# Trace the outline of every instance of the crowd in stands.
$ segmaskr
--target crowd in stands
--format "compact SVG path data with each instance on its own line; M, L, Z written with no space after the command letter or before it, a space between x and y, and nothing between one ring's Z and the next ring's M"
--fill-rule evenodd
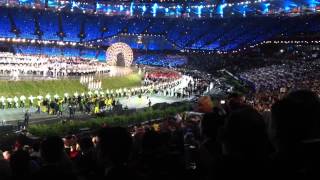
M246 82L253 87L254 93L246 99L260 111L270 111L272 104L280 99L288 92L297 89L309 89L316 93L316 94L320 95L320 76L319 72L320 68L319 60L309 61L298 60L293 62L288 63L279 65L273 65L260 68L253 69L246 72L240 73L240 77Z
M225 77L222 72L228 71L232 78L248 88L251 92L247 94L246 101L260 111L270 111L272 104L282 98L287 93L296 89L308 89L320 95L320 86L319 82L320 76L319 72L320 68L320 60L314 56L309 55L314 53L308 48L301 49L287 47L292 51L277 52L268 56L260 55L264 53L259 53L259 55L253 55L249 53L243 56L231 55L216 57L218 56L190 56L188 63L184 68L199 70L194 72L200 72L205 79L221 79ZM210 76L205 77L203 71L212 74ZM301 58L301 54L310 54L304 58ZM202 65L206 63L206 67ZM227 84L227 82L221 84Z
M213 75L217 75L219 71L220 70L225 69L235 74L248 70L256 68L286 63L287 62L284 57L284 61L279 58L258 56L253 56L253 57L246 55L236 55L232 56L232 55L223 56L214 55L216 56L208 55L192 55L188 57L188 62L184 67L184 68L197 70L209 73Z
M137 58L135 62L138 64L153 66L166 67L179 67L184 65L187 63L187 59L185 56L173 55L154 54L146 54L138 57Z
M272 105L270 116L262 115L250 105L245 103L244 98L238 94L232 94L225 105L214 104L209 96L200 97L194 110L200 113L180 113L175 116L126 127L112 127L104 123L99 130L75 135L71 134L63 137L51 136L44 139L31 141L21 137L8 149L2 149L0 171L1 179L19 179L23 178L40 179L57 179L61 178L76 179L179 179L199 179L252 178L269 179L274 177L289 178L296 178L319 177L319 147L320 125L319 121L320 113L320 99L314 92L304 90L300 90L289 93Z
M175 51L179 49L175 44L167 40L165 36L156 34L155 35L143 34L138 34L118 33L118 34L111 37L108 37L99 42L95 43L96 45L101 46L110 46L115 43L120 42L122 42L128 44L132 49L136 49L142 51L171 51Z
M16 53L24 55L34 55L38 56L42 55L49 56L63 56L68 58L72 58L76 57L84 59L97 59L100 61L105 61L106 59L105 54L105 50L99 49L89 49L76 47L50 46L44 46L24 45L13 45L13 48Z
M54 40L60 40L74 42L82 42L94 40L111 38L117 36L121 33L141 35L146 34L155 36L160 35L164 36L169 43L163 43L157 44L160 40L156 37L154 41L150 40L143 45L132 38L130 46L143 50L147 49L154 50L163 50L169 48L173 48L170 50L181 50L196 51L200 50L221 51L228 51L237 50L245 46L257 44L261 42L280 35L286 37L303 33L311 33L318 32L320 28L318 15L307 15L295 17L280 16L278 17L268 16L258 17L215 19L187 19L165 18L134 17L112 16L104 16L88 15L81 13L59 12L39 10L40 9L29 9L0 7L0 22L2 22L2 27L0 31L0 36L6 38L12 38L17 37L31 39ZM165 45L165 47L160 46Z
M278 90L281 88L290 89L299 88L302 82L309 81L318 80L320 77L319 71L320 69L320 60L310 61L305 61L301 60L299 61L289 62L285 64L277 65L273 65L260 68L255 68L245 72L240 73L240 78L251 83L256 91L271 91Z

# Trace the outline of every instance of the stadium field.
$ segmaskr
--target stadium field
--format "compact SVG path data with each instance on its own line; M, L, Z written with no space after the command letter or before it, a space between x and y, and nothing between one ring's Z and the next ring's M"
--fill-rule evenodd
M9 97L18 96L18 97L23 95L26 96L36 96L40 95L44 96L47 94L53 95L57 94L62 97L64 93L72 94L76 92L80 93L84 92L88 92L88 88L81 84L79 80L42 80L40 81L0 81L0 96ZM106 77L102 79L102 85L103 89L110 89L125 88L131 87L140 86L141 82L141 75L136 73L128 75L121 77Z

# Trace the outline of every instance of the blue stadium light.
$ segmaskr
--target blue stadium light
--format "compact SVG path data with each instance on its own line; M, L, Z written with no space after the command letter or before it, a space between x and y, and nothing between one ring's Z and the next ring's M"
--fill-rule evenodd
M242 11L244 12L242 13L243 17L246 17L246 11Z
M56 2L52 0L48 0L48 5L49 7L53 7L58 6Z
M124 10L124 9L123 5L120 5L120 12Z
M102 6L98 3L96 3L96 9L100 9L101 7Z
M284 11L289 11L290 9L289 5L288 7L287 5L284 9L286 10Z
M19 0L20 3L26 3L30 0Z
M226 3L219 5L217 9L218 9L218 13L222 18L224 14L223 10L226 6L227 8L227 3Z
M142 15L144 15L147 9L147 8L144 4L142 7Z
M299 6L295 3L291 1L287 0L288 1L284 1L284 8L286 12L290 11L290 9L297 7Z
M270 3L264 3L263 6L263 14L267 14L269 11Z
M71 7L72 12L74 8L79 6L77 4L77 3L73 1Z
M246 5L245 5L241 7L240 12L241 12L243 17L246 17L246 10L248 6Z
M153 17L156 17L157 9L158 9L158 5L156 2L152 7L152 11Z
M146 12L147 9L145 4L142 8L142 11L145 12Z
M203 6L201 5L197 7L198 11L198 17L200 18L202 14L202 10Z
M169 11L169 9L167 8L165 8L165 13L168 13Z
M132 16L134 12L134 2L131 2L130 7L130 16Z
M178 16L182 13L181 12L182 7L179 5L177 5L176 10L176 16Z
M320 4L320 1L314 0L307 0L307 2L310 8L311 8L315 11L316 6Z

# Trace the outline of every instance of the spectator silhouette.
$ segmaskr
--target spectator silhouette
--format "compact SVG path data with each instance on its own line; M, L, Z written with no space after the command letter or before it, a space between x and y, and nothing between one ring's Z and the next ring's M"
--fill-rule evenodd
M179 147L174 139L174 133L166 132L158 132L151 130L145 133L142 140L142 151L139 168L140 168L140 174L147 179L180 179L178 178L184 179L185 172L184 171L185 165L184 167L184 162L180 162L183 158L182 154L179 151Z
M1 179L5 180L9 180L11 177L11 172L10 165L8 161L4 159L3 153L0 149L0 175Z
M13 179L17 179L28 178L31 174L31 159L28 153L28 152L21 150L16 150L11 156L10 161L10 165Z
M40 151L40 142L35 142L34 144L33 142L32 148L32 152L30 154L31 159L32 159L39 162L41 161L40 158L41 158Z
M221 161L222 155L222 148L221 144L218 140L218 135L222 126L223 126L225 120L225 116L219 109L215 108L214 107L214 111L211 113L205 113L201 121L200 128L202 140L199 150L200 160L200 167L202 170L201 172L203 176L209 178L213 177L213 173L212 169L214 168L215 169L218 161Z
M239 178L266 178L269 172L270 163L269 154L270 145L267 134L266 129L265 123L262 116L255 110L251 108L244 108L233 111L227 119L224 127L222 136L223 150L224 157L220 167L221 169L217 171L217 175L221 178L222 177L226 178L231 177L236 175Z
M97 174L96 154L96 151L94 151L94 146L92 141L90 137L84 137L79 140L80 151L79 155L75 160L77 169L80 173L81 176L87 179L95 179L95 177Z
M63 141L60 137L56 136L51 136L53 137L49 137L42 142L41 145L40 149L41 155L44 161L44 163L42 167L39 172L34 175L35 179L68 179L74 180L77 179L73 169L72 164L65 151L64 150L64 146Z
M226 110L229 114L230 113L237 110L242 108L246 108L250 107L249 105L245 103L245 96L244 96L239 93L233 93L231 94L230 94L228 98L228 102L226 106Z
M128 162L131 151L132 145L132 140L130 135L125 128L118 127L102 128L98 134L99 139L97 149L98 147L98 158L102 161L101 163L103 166L104 171L104 175L106 179L125 179L134 178L134 174L128 166Z
M314 92L303 90L292 92L286 97L274 104L272 108L272 117L274 132L274 142L277 152L274 162L275 172L277 174L288 177L300 177L315 176L319 177L320 161L320 154L319 156L320 148L320 101L318 96Z
M196 109L199 112L204 113L208 113L212 112L213 108L213 103L210 97L211 96L203 96L199 98L198 101Z

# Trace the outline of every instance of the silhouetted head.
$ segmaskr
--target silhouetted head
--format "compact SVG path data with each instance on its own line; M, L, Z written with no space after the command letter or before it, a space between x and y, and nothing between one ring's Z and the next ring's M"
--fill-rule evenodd
M102 158L106 161L110 161L114 164L121 164L127 162L131 151L132 143L132 139L130 135L125 128L117 127L111 127L109 128L102 128L98 134L98 143L99 153Z
M19 151L15 151L11 156L10 160L10 164L13 176L16 177L22 177L26 175L29 175L30 171L30 160L31 160L29 155L28 152L21 150L17 150Z
M229 95L228 100L228 106L230 111L238 110L238 109L247 107L249 106L245 104L245 97L239 93L233 93Z
M86 151L91 149L92 147L93 149L93 143L90 137L83 137L85 138L81 138L79 142L80 147L81 151Z
M213 108L213 103L210 97L208 96L203 96L199 98L198 101L197 107L197 111L204 113L207 113L212 112Z
M281 100L275 103L272 107L272 116L275 133L275 137L277 142L277 145L281 145L282 147L296 145L306 141L315 139L320 138L320 101L318 96L314 92L304 90L300 90L291 93L287 96Z
M216 139L217 135L220 128L224 123L225 115L221 114L220 115L218 111L214 111L216 112L208 113L204 114L204 115L201 121L201 135L207 137L211 138Z
M63 158L64 150L64 145L63 141L60 137L56 136L52 136L45 139L41 144L41 155L43 159L49 163L53 163L58 162Z
M148 132L144 133L142 143L142 147L144 151L152 151L157 150L163 146L165 144L164 139L160 134L161 133L156 132L152 130L150 131L146 131Z
M36 142L34 143L33 143L32 147L35 152L38 152L40 149L40 142Z
M243 108L233 112L226 120L223 133L223 141L226 147L227 153L247 155L252 155L257 154L264 153L265 150L268 143L268 138L265 123L263 118L255 109L251 108Z

